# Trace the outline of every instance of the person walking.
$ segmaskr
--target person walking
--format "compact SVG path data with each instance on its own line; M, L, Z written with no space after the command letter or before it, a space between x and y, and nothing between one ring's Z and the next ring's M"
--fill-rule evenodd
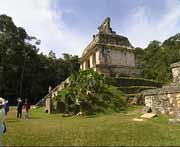
M27 119L28 121L29 117L30 104L29 104L27 99L26 98L24 106L25 112L25 119Z
M9 103L7 99L5 102L4 109L5 107L5 114L7 118L7 114L9 111Z
M22 116L22 110L23 106L22 101L19 97L17 100L18 101L17 108L17 118L21 118Z
M0 146L2 146L2 142L3 134L4 134L6 130L5 121L5 111L4 107L5 101L3 98L0 98Z

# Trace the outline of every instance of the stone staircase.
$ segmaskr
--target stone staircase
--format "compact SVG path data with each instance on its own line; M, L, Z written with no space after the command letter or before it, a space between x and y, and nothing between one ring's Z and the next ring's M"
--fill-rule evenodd
M120 77L118 78L114 78L112 83L111 84L117 87L118 87L118 89L124 92L127 96L127 102L130 104L140 104L144 103L144 100L140 97L142 97L142 92L146 90L154 89L162 87L161 83L160 83L156 81L142 78L128 77Z
M49 99L47 98L52 99L59 94L58 93L58 92L64 89L69 83L69 78L66 79L66 80L57 85L54 89L50 90L50 92L42 98L39 102L34 105L35 108L42 106L45 106L46 104L46 99Z

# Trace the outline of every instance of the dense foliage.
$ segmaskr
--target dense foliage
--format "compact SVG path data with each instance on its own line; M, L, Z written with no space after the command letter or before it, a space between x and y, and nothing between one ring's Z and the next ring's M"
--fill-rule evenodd
M170 66L172 63L180 61L180 34L175 34L177 35L173 36L166 40L162 43L158 41L153 41L149 44L147 48L143 49L139 48L136 48L136 58L138 66L142 69L142 74L144 78L152 79L157 80L165 84L166 83L170 82L172 80L172 76Z
M54 98L54 104L56 111L61 112L71 113L75 114L79 112L83 112L87 114L92 114L96 112L105 112L105 110L110 109L115 111L119 111L125 107L125 102L123 98L123 94L121 93L120 92L118 96L117 94L117 90L114 94L111 89L111 88L108 87L106 80L106 78L102 75L92 70L88 70L84 71L79 71L78 73L74 74L70 77L70 82L69 86L64 89L63 91L59 92L58 96Z
M55 54L51 50L49 55L38 54L38 50L39 50L37 46L40 44L40 41L34 37L28 35L26 31L22 28L16 26L11 18L5 15L0 15L0 97L4 97L4 98L9 100L11 104L15 103L17 97L28 98L33 103L37 102L40 99L47 93L49 85L53 87L65 79L71 74L79 70L79 65L78 56L73 56L66 54L63 55L63 58L56 58Z

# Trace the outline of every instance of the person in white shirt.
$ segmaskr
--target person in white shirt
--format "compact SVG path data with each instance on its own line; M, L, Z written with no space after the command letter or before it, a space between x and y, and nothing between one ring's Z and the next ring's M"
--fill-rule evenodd
M3 98L0 98L0 146L2 146L2 140L3 134L5 130L5 120L6 116L5 115L5 111L4 107L5 101Z

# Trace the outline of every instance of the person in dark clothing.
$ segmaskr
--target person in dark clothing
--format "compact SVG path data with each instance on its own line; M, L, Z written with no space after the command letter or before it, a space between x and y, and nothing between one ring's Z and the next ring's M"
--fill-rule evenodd
M22 101L19 97L17 107L17 118L21 118L22 116L22 112L23 106Z
M7 99L5 102L4 109L5 107L5 114L7 118L7 114L9 111L9 103Z

